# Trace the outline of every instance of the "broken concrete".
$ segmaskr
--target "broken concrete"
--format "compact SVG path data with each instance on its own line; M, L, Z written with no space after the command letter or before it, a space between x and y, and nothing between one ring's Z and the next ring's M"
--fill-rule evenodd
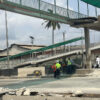
M64 96L66 97L56 96L51 97L53 96L14 96L8 95L4 95L2 99L3 100L100 100L100 98L84 98L72 97L68 97Z

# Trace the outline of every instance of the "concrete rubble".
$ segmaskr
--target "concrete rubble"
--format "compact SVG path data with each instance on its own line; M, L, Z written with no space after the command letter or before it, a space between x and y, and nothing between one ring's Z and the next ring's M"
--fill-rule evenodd
M0 90L0 94L4 93L5 94L11 95L22 96L27 96L34 95L47 96L56 96L63 97L64 95L65 94L55 93L51 93L47 92L45 93L44 91L44 93L36 91L33 90L35 89L24 88L16 89L12 89L2 88L1 86ZM76 96L81 95L84 93L81 91L75 91L72 93L70 93L70 96ZM68 94L68 93L67 92L67 94Z
M0 94L1 94L3 99L0 99L1 100L7 100L5 99L9 100L20 100L22 99L18 99L19 98L19 97L22 98L26 98L24 99L31 97L29 98L33 97L36 98L34 97L38 98L38 97L42 99L40 100L46 100L43 98L55 98L52 100L56 100L55 99L58 98L57 100L61 100L59 99L64 100L68 100L66 99L70 100L81 100L82 97L83 98L84 98L84 92L80 90L72 91L68 93L69 92L63 93L55 93L51 92L53 93L49 92L38 92L33 89L27 88L23 87L25 88L16 89L12 89L2 88L1 86L0 90ZM92 100L92 99L82 99L83 100ZM100 98L100 97L97 99L93 99L94 100L99 100ZM7 98L10 97L11 99L9 99ZM17 99L16 99L12 99L13 98L17 98ZM32 100L34 99L30 99L28 100ZM78 98L76 99L74 99L74 98ZM53 99L48 99L51 100ZM73 98L73 99L70 99L72 98ZM37 98L36 100L38 100Z
M14 90L11 89L0 87L0 94L3 94L8 93Z
M72 94L73 97L81 97L84 93L82 91L78 90L73 93Z
M94 69L94 71L92 73L88 74L88 77L93 77L91 78L95 77L93 78L97 77L100 78L100 69Z
M29 96L31 92L30 89L26 89L23 94L25 96Z
M7 99L9 96L9 98L12 97L17 98L15 97L20 97L25 98L25 100L26 100L26 97L28 98L29 97L38 97L42 99L43 97L43 100L45 100L46 97L51 98L61 98L61 100L82 100L80 99L69 99L72 98L84 98L86 96L87 96L86 98L89 98L87 97L91 98L92 95L93 97L93 95L98 99L92 99L95 100L100 100L100 92L99 88L94 87L94 88L87 87L80 88L78 84L78 87L75 82L75 86L76 84L77 88L72 88L72 85L71 86L71 87L59 88L61 87L57 88L50 88L49 85L50 87L53 83L53 87L55 83L56 86L59 82L60 86L67 86L65 85L69 86L69 82L68 84L69 81L72 83L75 81L80 82L79 79L81 78L76 77L78 78L65 79L55 81L51 81L51 82L46 85L48 86L47 88L45 83L44 85L43 83L42 87L40 83L40 85L37 86L39 87L33 86L31 86L27 88L25 87L18 89L12 89L0 87L0 96L4 96L2 97L7 98L2 100L19 100L21 99ZM100 74L100 70L95 70L95 71L88 75L89 76L86 76L90 78L82 78L83 81L81 82L84 84L83 82L87 81L88 79L90 80L89 85L91 81L92 82L92 77L94 80L95 77L99 77L96 80L99 80ZM81 99L84 100L93 100L91 99ZM66 82L62 84L62 81ZM95 94L95 93L99 93L98 94L94 95ZM49 100L53 100L51 99L46 99ZM98 98L95 96L97 95L98 97ZM32 100L34 99L30 99L28 100ZM84 85L86 86L86 84ZM94 82L95 80L93 81ZM96 84L97 86L97 83ZM68 99L65 99L66 98ZM1 100L3 99L0 99Z
M66 96L70 97L68 96L73 97L80 97L85 93L83 91L79 90L67 92L58 93L54 92L56 93L52 92L40 92L33 90L35 89L26 88L14 89L0 88L0 94L4 93L5 94L11 95L22 96L34 96L38 95L43 96L55 96L62 97Z
M18 96L20 96L24 94L25 90L26 89L22 88L18 90L17 89L16 94Z

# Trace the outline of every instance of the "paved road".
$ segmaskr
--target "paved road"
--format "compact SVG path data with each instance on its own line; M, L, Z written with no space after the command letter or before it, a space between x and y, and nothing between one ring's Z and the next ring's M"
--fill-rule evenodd
M9 83L7 86L7 80L6 80L6 84L3 84L4 81L5 83L5 80L1 81L3 80L0 80L0 84L2 87L14 89L15 88L20 88L25 87L33 89L39 91L48 92L46 91L50 92L48 91L53 92L66 92L80 90L87 92L93 92L100 93L100 78L96 78L82 77L74 77L72 78L66 78L56 79L50 78L36 79L37 80L32 79L28 80L30 79L26 80L28 79L22 80L20 79L19 81L18 79L16 80L8 80L8 84ZM10 81L10 84L9 82Z
M66 92L70 92L82 90L84 92L91 93L89 92L94 93L100 93L100 78L94 78L84 77L80 77L78 78L66 78L58 80L51 82L45 83L41 85L42 84L38 85L32 86L29 88L33 88L40 91L46 91L49 92L47 91L53 92L51 91L56 92L62 92L60 91Z
M53 92L58 93L65 93L70 92L72 93L80 90L81 91L84 93L93 93L100 94L100 78L96 78L84 77L74 77L72 78L63 78L59 79L49 78L35 79L37 80L33 79L4 79L6 80L2 79L0 81L0 85L4 87L13 89L15 88L19 88L26 87L31 89L35 91L44 92L51 92L52 95ZM33 98L39 100L37 99L46 100L45 98L47 98L47 100L57 100L55 99L60 100L100 100L100 98L70 98L66 96L67 97L53 96L47 96L49 97L41 96L33 96L35 97L29 96L10 96L5 95L3 99L4 100L8 100L12 99L16 100L20 100L24 99L25 100L29 100L27 99L33 100ZM8 86L7 84L8 82L9 84ZM6 82L6 84L3 84L4 83Z
M84 87L91 87L89 88L93 87L96 88L100 88L100 78L84 78L80 77L82 78L66 78L53 80L53 78L51 82L48 82L41 85L41 84L33 86L34 87L41 88L45 87L46 88L50 87L48 88L59 88L57 87L61 88L65 88L68 87L66 88L70 87L68 88L81 87L79 88ZM48 81L51 79L47 79Z

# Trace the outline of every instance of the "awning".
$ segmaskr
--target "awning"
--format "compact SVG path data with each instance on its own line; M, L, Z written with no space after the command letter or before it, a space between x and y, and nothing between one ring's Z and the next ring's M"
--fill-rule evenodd
M96 7L100 8L100 0L80 0L85 2Z

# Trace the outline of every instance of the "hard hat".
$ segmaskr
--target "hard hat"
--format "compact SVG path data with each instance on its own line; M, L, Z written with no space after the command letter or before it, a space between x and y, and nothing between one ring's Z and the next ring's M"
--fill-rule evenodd
M58 60L55 62L59 63L59 60Z

